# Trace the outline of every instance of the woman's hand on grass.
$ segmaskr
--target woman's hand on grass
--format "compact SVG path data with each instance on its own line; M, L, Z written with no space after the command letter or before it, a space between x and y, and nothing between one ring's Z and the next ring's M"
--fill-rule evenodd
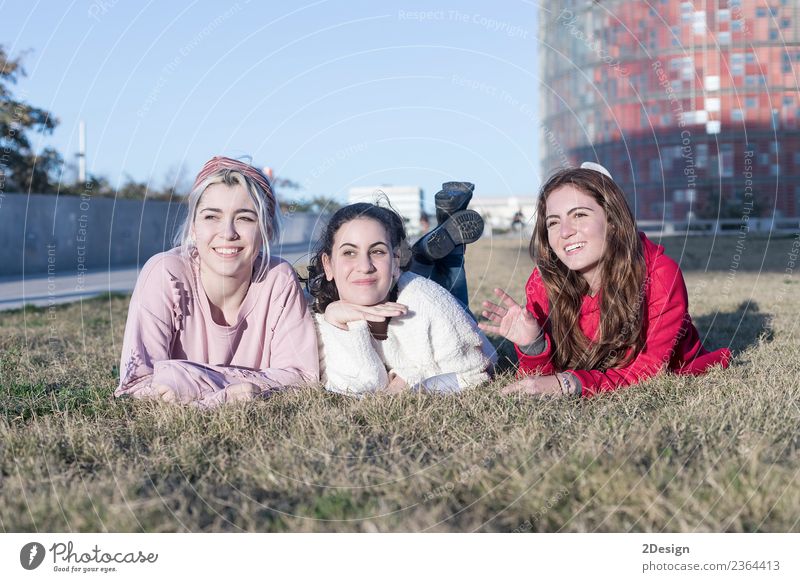
M405 380L401 377L393 372L390 375L390 379L388 384L381 392L389 394L398 394L408 390L409 386Z
M160 401L177 404L190 402L192 400L187 394L183 394L178 390L171 386L165 384L152 383L143 386L130 394L132 398L141 399L160 400Z
M560 383L555 375L549 375L545 376L528 376L504 387L500 391L501 395L511 395L515 394L537 396L561 396L562 392Z
M250 401L255 399L261 395L262 391L260 387L253 383L245 381L243 382L229 385L224 388L206 396L195 403L199 406L205 408L210 408L229 403L237 402Z
M226 402L235 402L253 400L261 394L261 388L255 384L250 382L244 382L236 384L231 384L224 389Z
M404 315L408 309L405 305L392 302L386 302L371 306L364 306L358 305L341 300L329 304L325 311L324 317L327 322L341 329L348 330L347 323L354 321L383 322L388 318Z
M482 322L478 324L480 329L486 332L502 336L516 344L522 346L534 343L539 337L541 333L541 328L531 313L523 306L519 304L502 289L497 288L493 291L501 301L502 306L488 301L484 301L482 315L493 323Z

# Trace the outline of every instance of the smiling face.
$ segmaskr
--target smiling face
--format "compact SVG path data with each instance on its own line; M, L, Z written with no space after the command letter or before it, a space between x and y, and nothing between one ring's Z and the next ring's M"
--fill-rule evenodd
M569 269L580 273L595 293L600 286L599 273L600 262L605 253L608 223L605 211L596 201L594 197L570 185L564 185L551 192L546 201L546 225L549 244L557 256Z
M251 278L254 264L262 245L262 241L256 208L245 186L238 184L231 186L219 183L207 187L198 204L192 229L201 266L205 273L223 277L233 277L239 279Z
M358 218L343 224L335 234L331 255L322 255L322 262L327 280L335 282L340 299L357 305L372 306L385 301L399 273L399 260L383 224L371 218Z

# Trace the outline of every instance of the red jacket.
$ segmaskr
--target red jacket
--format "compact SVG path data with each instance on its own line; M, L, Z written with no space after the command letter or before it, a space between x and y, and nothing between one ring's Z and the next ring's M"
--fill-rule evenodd
M588 397L600 392L611 391L653 376L665 368L679 374L700 375L717 363L727 368L731 355L726 347L710 353L702 347L698 332L688 313L688 295L682 274L676 262L664 254L664 248L652 242L640 232L647 267L646 306L643 328L646 340L643 350L625 367L605 370L567 370L577 376L582 384L582 395ZM547 375L556 373L551 361L552 342L548 317L549 303L544 285L538 269L534 269L526 285L527 308L534 316L543 330L547 346L541 354L533 356L525 355L516 347L521 375L536 373ZM597 295L584 297L579 320L580 329L590 339L596 338L599 331L601 290Z

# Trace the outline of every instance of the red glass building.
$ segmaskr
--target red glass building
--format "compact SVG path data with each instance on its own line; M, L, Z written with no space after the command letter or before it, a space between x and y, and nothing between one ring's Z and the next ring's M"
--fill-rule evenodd
M542 88L542 146L544 175L562 166L593 160L606 166L627 194L638 219L683 220L690 218L738 218L744 216L798 216L800 210L800 97L797 72L800 61L800 6L799 0L594 1L568 0L544 4L540 12Z

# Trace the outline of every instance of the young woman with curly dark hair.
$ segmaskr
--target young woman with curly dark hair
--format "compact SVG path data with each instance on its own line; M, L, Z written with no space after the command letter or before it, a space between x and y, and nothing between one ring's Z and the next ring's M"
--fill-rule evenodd
M400 258L406 236L402 218L390 209L368 203L355 203L342 208L331 217L309 266L308 289L313 298L312 307L318 333L321 378L328 390L342 393L397 392L410 389L444 393L461 391L488 380L495 357L493 348L460 302L442 285L407 270ZM422 239L424 248L416 250L435 256L439 252L446 254L454 250L453 240L443 246L435 232L432 239ZM441 226L453 228L450 236L460 243L465 240L465 231L444 220ZM455 213L456 218L472 216Z

